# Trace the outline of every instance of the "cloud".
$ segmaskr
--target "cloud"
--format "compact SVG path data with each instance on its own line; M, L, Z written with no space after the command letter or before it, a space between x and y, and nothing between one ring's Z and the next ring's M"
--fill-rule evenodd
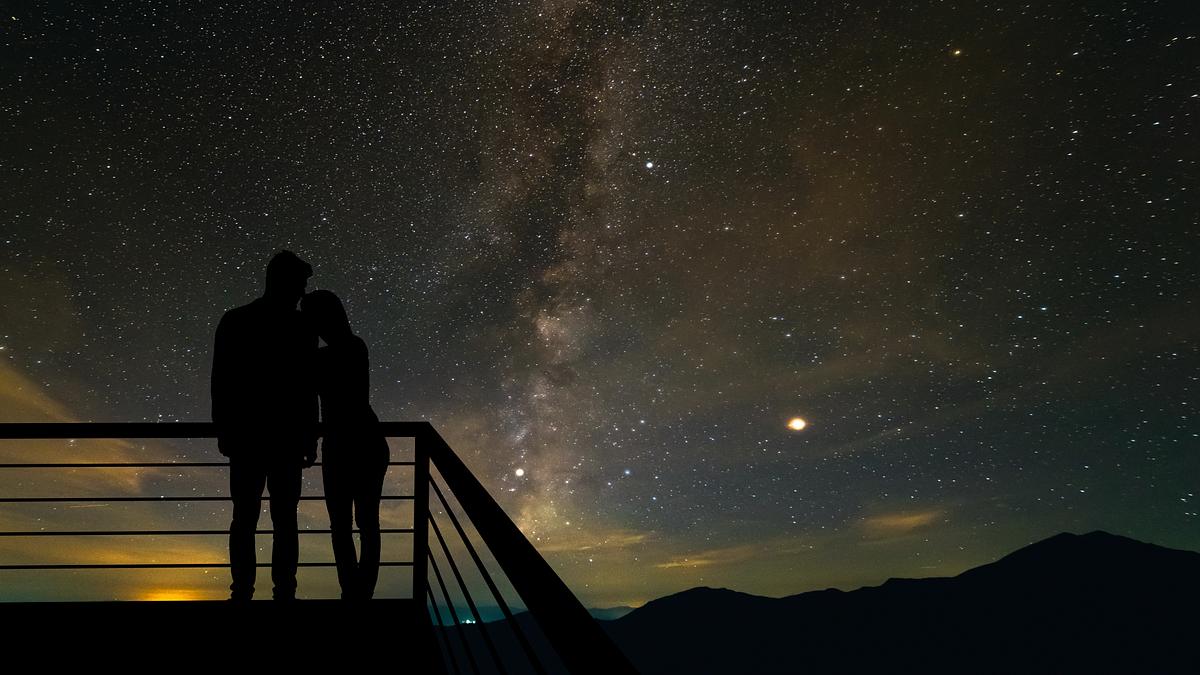
M18 371L8 363L0 361L0 409L6 422L60 422L73 421L65 407L44 393L38 385Z
M647 542L651 538L649 533L626 530L613 530L605 532L594 533L580 532L575 533L569 532L558 533L537 544L538 549L544 553L559 552L575 552L579 553L605 551L621 551Z
M221 562L226 558L223 536L197 538L128 536L51 537L7 537L1 562L10 564L71 563L128 564L132 563ZM10 498L57 496L92 498L128 495L186 493L189 486L202 492L218 494L224 482L223 474L188 473L186 478L203 480L203 484L177 484L184 474L161 469L83 468L66 470L11 468L0 471L0 495ZM20 593L26 599L127 599L155 595L163 584L168 584L175 596L221 597L224 579L215 587L207 573L181 570L155 570L137 572L109 571L68 576L56 571L21 572ZM13 503L0 505L0 531L41 531L175 529L181 525L176 513L159 504L82 503L60 505ZM178 449L156 441L114 439L27 439L0 441L0 460L7 463L160 461L178 456ZM0 404L4 422L78 422L72 411L8 362L0 360ZM190 513L197 520L213 521L213 515L196 510Z
M940 509L928 509L930 510L886 513L865 518L862 525L867 535L873 538L883 538L906 535L917 530L927 527L935 523L944 515L944 511Z
M23 463L80 461L85 462L135 462L149 446L144 443L135 444L121 439L26 439L0 441L0 454L4 462ZM163 473L155 469L131 470L110 468L106 469L82 469L65 472L60 471L48 478L44 473L36 477L42 481L29 481L30 473L25 470L7 470L21 472L0 474L0 489L10 496L34 496L23 489L31 486L35 489L50 487L64 495L93 495L135 491L148 480ZM0 362L0 409L5 412L0 422L78 422L66 406L43 391L41 387L8 363ZM19 495L13 490L22 490Z
M655 565L657 569L691 569L736 563L756 557L760 550L760 546L747 544L736 546L704 550L690 554L673 558Z

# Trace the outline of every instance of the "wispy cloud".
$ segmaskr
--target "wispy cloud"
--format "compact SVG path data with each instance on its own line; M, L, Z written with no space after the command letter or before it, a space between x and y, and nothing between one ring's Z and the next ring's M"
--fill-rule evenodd
M226 558L223 536L189 538L106 536L76 537L13 537L5 540L2 557L4 563L109 564L223 562ZM12 468L0 474L0 494L9 497L66 497L90 498L185 493L198 486L187 479L202 481L199 490L216 494L224 487L224 474L183 473L156 468L90 468L55 470L40 468ZM225 581L202 570L146 570L135 573L109 570L92 574L74 574L46 571L22 573L22 583L4 589L3 600L18 597L30 599L125 599L154 594L162 584L168 584L174 596L221 597ZM173 529L180 526L179 511L162 504L120 504L109 502L78 502L60 506L32 503L0 506L0 529L8 532ZM15 463L64 462L115 462L163 461L178 456L179 449L157 441L110 439L37 439L0 441L0 461ZM78 422L71 409L9 363L0 362L0 407L4 421L37 422ZM224 517L196 509L190 512L197 528Z
M759 551L759 547L755 545L738 545L738 546L710 549L675 557L654 566L660 569L687 569L708 567L739 562L755 557Z
M941 509L926 509L928 510L885 513L867 517L863 521L862 527L869 537L880 538L905 535L915 531L932 525L940 519L946 513Z
M556 533L553 537L549 537L538 543L538 549L543 552L582 552L623 550L646 542L650 537L650 533L625 530L612 530L601 532Z

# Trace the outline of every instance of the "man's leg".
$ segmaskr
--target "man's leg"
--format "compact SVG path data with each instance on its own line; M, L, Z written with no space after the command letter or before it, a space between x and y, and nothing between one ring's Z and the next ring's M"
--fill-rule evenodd
M266 474L254 459L230 459L230 488L233 505L233 517L230 527L229 548L232 582L230 587L232 600L249 600L253 597L256 572L255 533L260 514L262 492L266 482Z
M302 481L302 469L298 462L293 464L280 464L272 467L268 475L268 489L270 496L270 510L273 528L272 563L273 597L277 600L294 600L296 589L296 574L298 559L298 543L297 510Z

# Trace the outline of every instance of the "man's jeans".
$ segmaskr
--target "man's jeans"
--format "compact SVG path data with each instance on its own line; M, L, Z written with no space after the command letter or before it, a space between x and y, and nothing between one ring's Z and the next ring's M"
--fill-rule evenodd
M272 565L273 597L278 600L295 599L298 556L297 509L301 490L302 466L298 460L276 461L257 458L233 458L230 462L230 476L231 494L234 506L229 538L229 546L232 581L231 587L231 600L249 600L253 597L256 572L256 554L255 533L261 510L261 503L264 486L269 491L271 520L273 530Z

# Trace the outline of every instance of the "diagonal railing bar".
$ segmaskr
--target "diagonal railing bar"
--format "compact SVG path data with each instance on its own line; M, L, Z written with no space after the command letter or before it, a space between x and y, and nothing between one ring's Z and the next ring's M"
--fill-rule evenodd
M442 535L436 521L431 514L429 520L437 539L468 606L475 620L485 644L498 671L503 675L507 675L507 671L504 666L486 625L472 597L460 571Z
M430 485L464 544L468 552L493 596L531 664L538 675L547 675L536 653L493 579L487 568L466 533L435 480L431 478Z
M441 614L431 587L427 585L426 589L438 626L437 633L444 648L450 659L453 671L457 675L461 674L457 659L446 635Z
M520 530L435 430L430 425L430 456L447 486L454 494L516 590L569 671L576 675L633 675L637 671Z
M430 551L428 560L437 580L447 605L447 609L454 622L455 627L463 646L463 650L474 674L479 675L480 671L471 649L467 636L458 616L439 568L431 552Z

